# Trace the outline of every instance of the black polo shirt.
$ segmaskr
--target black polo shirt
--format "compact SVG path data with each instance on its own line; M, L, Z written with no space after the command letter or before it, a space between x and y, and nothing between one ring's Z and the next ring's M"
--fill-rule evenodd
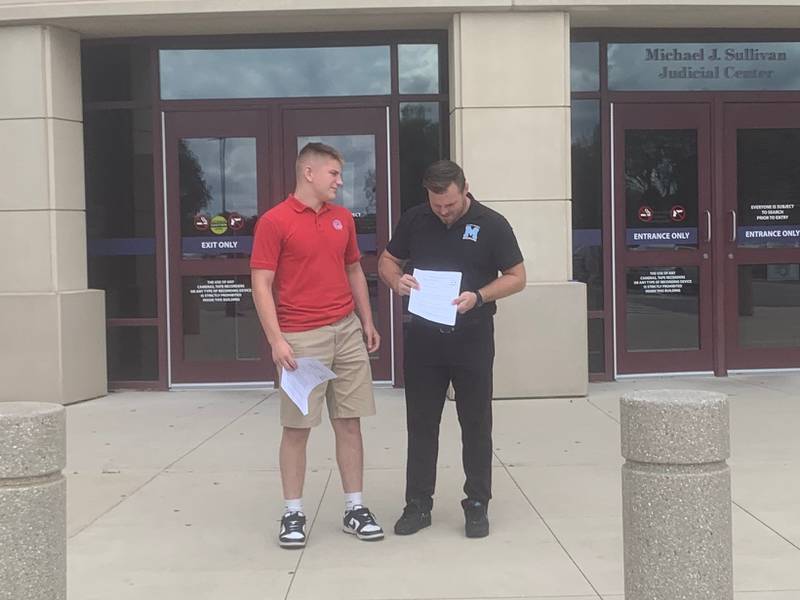
M415 206L403 214L386 249L390 254L399 259L408 261L409 272L415 268L440 271L458 271L462 273L461 291L476 291L498 277L498 272L506 270L522 262L523 257L510 224L501 214L478 202L470 195L470 207L462 217L448 228L432 211L428 202ZM487 302L480 308L475 308L457 317L457 323L490 317L496 313L496 302Z

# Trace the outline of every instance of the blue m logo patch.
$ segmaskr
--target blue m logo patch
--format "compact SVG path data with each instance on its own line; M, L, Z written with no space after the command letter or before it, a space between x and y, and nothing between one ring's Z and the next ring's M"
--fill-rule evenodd
M472 224L466 224L464 232L462 239L466 240L470 240L477 243L478 235L480 230L480 226Z

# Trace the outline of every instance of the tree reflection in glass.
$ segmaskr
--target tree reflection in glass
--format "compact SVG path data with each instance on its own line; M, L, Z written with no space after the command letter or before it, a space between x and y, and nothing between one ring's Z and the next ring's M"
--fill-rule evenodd
M376 220L377 216L377 184L375 135L355 135L301 136L297 138L297 148L298 152L309 142L320 142L336 148L344 158L342 175L343 185L339 188L335 202L347 208L353 215L357 230L359 246L362 253L375 254L377 250Z
M625 175L626 221L628 229L651 229L696 228L698 215L698 175L697 130L626 130L625 135ZM696 242L676 242L668 245L696 246ZM678 219L672 214L675 207L682 207L683 211ZM643 214L648 208L650 213Z
M600 140L600 106L598 100L574 100L572 107L572 179L573 279L587 284L587 301L589 310L601 310L603 306L602 199L602 156Z
M421 183L425 169L432 163L442 158L441 131L439 105L436 101L425 103L400 103L400 129L399 133L400 151L400 170L401 210L404 212L415 205L428 200Z
M179 188L181 207L181 233L183 238L218 237L251 237L258 216L257 205L257 179L255 138L214 137L210 138L187 138L179 141ZM218 257L241 258L247 256L249 248L242 239L241 251L221 252L205 252L185 240L183 258ZM222 220L224 226L217 230L209 229L215 217ZM198 223L198 219L206 219L203 227Z

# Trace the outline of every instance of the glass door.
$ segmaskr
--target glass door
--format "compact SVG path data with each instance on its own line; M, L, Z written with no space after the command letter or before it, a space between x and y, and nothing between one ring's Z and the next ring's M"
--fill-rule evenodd
M284 196L294 190L295 183L294 164L298 151L309 142L321 142L335 147L343 156L345 161L342 177L344 184L339 190L336 201L350 210L355 220L363 267L367 280L374 320L381 337L381 348L371 356L373 379L379 381L392 381L392 361L391 300L388 288L379 282L377 270L377 258L389 241L389 191L386 107L365 107L360 108L296 108L284 109L282 116L284 135Z
M710 371L713 367L712 335L711 260L712 222L710 188L710 108L705 104L614 104L614 196L616 324L617 370L619 374L662 372Z
M727 104L724 111L725 233L725 281L726 285L725 318L727 364L728 369L799 367L800 363L800 103L762 103L758 104Z
M252 298L249 263L254 226L259 214L266 210L267 185L265 168L267 152L267 125L264 113L244 111L186 112L167 113L165 123L165 148L170 333L171 383L230 383L274 380L274 370Z

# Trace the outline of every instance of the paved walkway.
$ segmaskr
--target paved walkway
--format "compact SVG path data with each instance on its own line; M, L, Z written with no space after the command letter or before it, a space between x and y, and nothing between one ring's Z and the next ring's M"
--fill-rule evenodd
M278 549L275 539L282 500L277 466L278 408L273 391L140 393L126 391L68 408L68 472L69 600L140 600L471 599L623 599L618 398L625 390L672 387L718 390L731 397L735 588L737 600L800 600L800 374L751 375L722 378L651 379L591 385L589 398L499 401L495 403L494 499L490 508L492 534L476 541L462 537L460 438L453 404L448 403L442 429L439 480L432 527L407 538L390 535L382 542L366 543L340 532L342 496L327 422L312 435L305 497L306 511L313 520L308 547L300 552ZM366 500L389 532L402 507L405 433L402 390L379 389L379 416L365 420Z

